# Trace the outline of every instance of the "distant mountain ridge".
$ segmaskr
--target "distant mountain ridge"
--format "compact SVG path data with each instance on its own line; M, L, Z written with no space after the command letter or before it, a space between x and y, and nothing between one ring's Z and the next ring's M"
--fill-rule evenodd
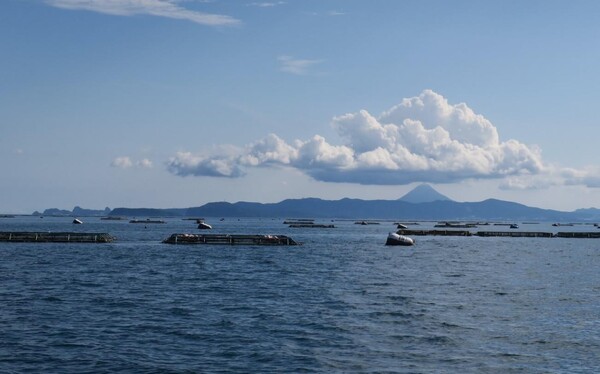
M590 208L568 212L530 207L522 204L494 199L490 199L479 202L456 202L441 194L429 185L420 185L398 200L366 200L346 198L338 200L324 200L317 198L287 199L277 203L237 202L211 202L198 207L161 209L151 208L120 208L100 210L92 210L75 207L73 211L54 209L46 209L43 215L80 216L108 216L145 217L258 217L271 218L280 217L313 218L364 219L420 220L475 220L579 222L600 222L600 209ZM42 215L38 211L33 214Z
M275 203L261 204L263 203L241 202L234 203L222 202L209 203L199 207L180 209L153 209L150 216L213 217L285 217L308 218L369 219L415 220L446 220L533 221L570 222L583 221L600 221L600 209L596 214L573 212L566 212L530 207L517 203L493 199L477 202L436 201L423 203L411 203L399 200L364 200L356 199L326 200L308 198L306 199L290 199ZM141 216L148 215L148 209L115 208L109 215L114 216Z

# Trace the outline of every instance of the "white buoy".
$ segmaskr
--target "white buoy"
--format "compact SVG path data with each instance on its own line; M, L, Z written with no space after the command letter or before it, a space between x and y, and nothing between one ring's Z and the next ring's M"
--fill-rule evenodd
M406 236L400 235L396 233L389 233L386 243L386 245L392 245L411 246L415 244L415 240L411 238Z

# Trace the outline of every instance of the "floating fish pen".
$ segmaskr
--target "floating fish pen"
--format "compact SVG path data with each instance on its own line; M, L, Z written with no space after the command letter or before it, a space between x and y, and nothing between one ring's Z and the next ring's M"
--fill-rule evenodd
M402 235L426 236L428 235L441 236L470 236L473 234L469 231L461 230L407 230L403 229L397 231L397 234Z
M208 234L204 235L196 234L172 234L169 238L165 239L162 243L175 244L196 244L219 245L234 245L267 246L285 245L290 246L299 244L291 238L283 235L239 235L235 234L231 235L219 234Z
M558 232L555 237L564 238L600 238L600 232Z
M364 225L379 225L380 223L381 222L367 221L356 221L355 224Z
M475 224L467 224L449 223L442 223L434 225L435 228L474 228L478 226Z
M331 224L317 224L299 223L301 224L295 223L297 224L290 224L289 227L292 228L335 228L335 225Z
M130 220L129 223L140 224L163 224L166 222L163 220L152 220L148 219L144 220L140 220L134 219L135 220Z
M509 232L503 231L478 231L475 235L482 237L539 237L551 238L555 235L550 232L527 232L513 231Z
M117 220L124 220L127 218L116 216L109 216L105 217L102 217L99 219L104 220L112 220L110 221L114 220L116 221Z
M397 234L402 235L425 236L467 236L490 237L508 237L545 238L551 238L555 237L564 238L600 238L600 232L561 232L554 234L550 232L500 231L478 231L474 233L469 231L455 230L406 230L398 230Z
M41 242L46 243L50 242L59 243L108 243L114 241L114 237L107 233L96 233L62 232L0 232L0 242Z
M288 219L284 220L283 224L312 224L314 223L314 219Z

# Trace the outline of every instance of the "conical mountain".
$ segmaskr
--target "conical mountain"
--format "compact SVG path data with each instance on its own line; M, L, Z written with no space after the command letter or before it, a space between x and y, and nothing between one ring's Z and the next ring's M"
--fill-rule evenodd
M452 201L452 200L435 190L434 188L427 184L421 184L403 196L399 200L411 203L423 203L437 201Z

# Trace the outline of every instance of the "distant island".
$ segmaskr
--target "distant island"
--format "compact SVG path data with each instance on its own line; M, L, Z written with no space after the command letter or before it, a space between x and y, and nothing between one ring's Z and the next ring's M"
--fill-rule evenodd
M324 200L316 198L290 199L275 203L237 202L212 202L198 207L165 209L147 208L130 208L122 207L113 209L93 210L76 207L72 210L47 209L42 213L34 212L34 215L134 217L278 217L359 219L426 220L456 220L541 221L564 222L600 222L600 209L592 208L568 212L530 207L522 204L494 199L489 199L479 202L456 202L443 195L427 184L422 184L399 199L395 200L366 200L345 198L338 200Z
M72 211L67 210L63 210L55 208L47 209L42 213L36 211L31 214L37 216L107 216L111 213L111 209L107 207L103 210L84 209L78 206L75 206Z

